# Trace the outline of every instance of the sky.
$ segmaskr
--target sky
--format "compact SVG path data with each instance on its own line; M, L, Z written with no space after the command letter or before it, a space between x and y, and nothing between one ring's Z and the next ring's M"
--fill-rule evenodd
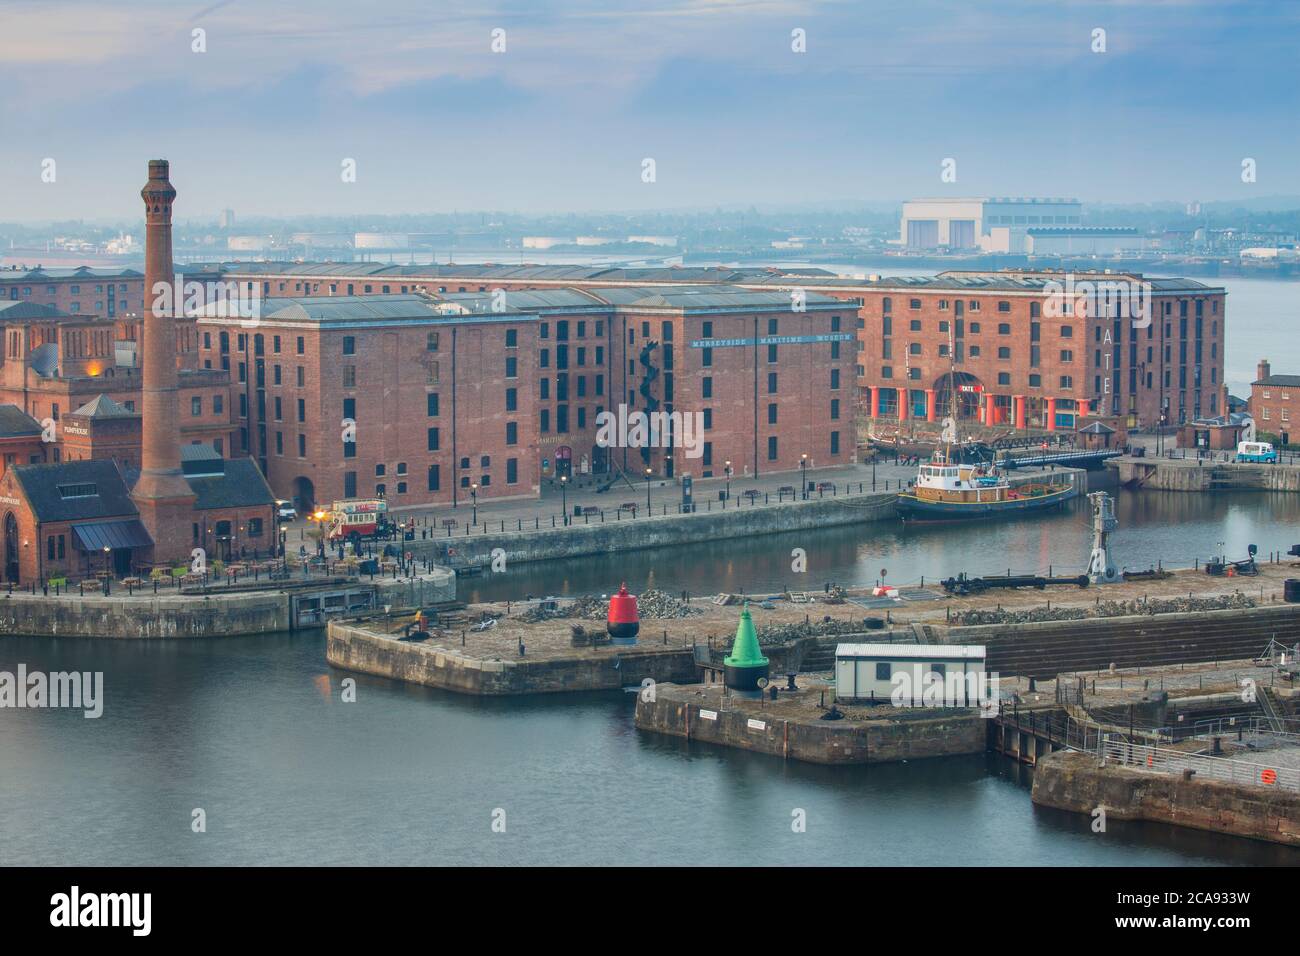
M707 208L718 205L879 201L924 196L1071 196L1094 202L1205 201L1300 193L1299 2L950 0L788 2L784 0L528 0L447 4L436 0L209 0L0 1L0 220L136 217L148 158L170 159L179 218L212 216L227 206L248 217L485 210L529 213ZM955 159L956 182L941 180L944 159ZM1256 181L1242 182L1244 159L1255 160ZM343 181L346 160L355 161L355 181ZM794 31L803 31L805 52L795 52ZM654 160L654 181L643 178L646 159Z

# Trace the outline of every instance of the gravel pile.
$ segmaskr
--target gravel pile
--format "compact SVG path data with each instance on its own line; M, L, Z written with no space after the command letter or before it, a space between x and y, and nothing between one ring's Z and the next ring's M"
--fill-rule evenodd
M844 634L860 634L869 628L863 622L855 621L833 620L827 621L817 620L806 623L755 625L760 645L771 646L784 644L799 638L829 636Z
M1137 599L1126 601L1103 601L1093 607L1035 608L1019 610L1004 609L988 610L967 610L952 615L951 623L958 626L974 626L992 624L1014 624L1114 617L1147 614L1151 615L1214 610L1251 608L1257 605L1257 600L1239 592L1207 598L1183 597L1167 599Z
M605 622L608 617L608 600L595 596L584 596L551 612L539 606L533 607L519 615L518 620L529 623L560 618L570 618ZM703 609L695 607L661 590L649 589L638 596L638 614L642 620L683 618L704 613Z

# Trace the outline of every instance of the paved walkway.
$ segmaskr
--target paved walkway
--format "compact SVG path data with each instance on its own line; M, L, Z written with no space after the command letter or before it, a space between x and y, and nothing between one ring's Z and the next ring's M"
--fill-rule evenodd
M579 476L575 486L562 489L553 479L543 482L540 498L480 501L476 509L470 495L463 496L456 505L420 506L393 509L392 515L399 523L414 520L419 528L428 527L446 535L447 522L455 521L454 527L463 530L470 523L511 527L561 524L566 511L572 517L575 507L603 510L610 519L623 504L635 505L635 517L645 517L647 505L647 482L619 482L605 492L596 491L608 479ZM718 496L729 488L726 478L696 479L692 485L697 513L710 513L721 508L749 507L753 504L779 505L796 501L801 478L798 471L776 473L755 478L733 476L729 484L730 500L724 503ZM807 481L817 486L828 481L834 487L808 493L811 498L873 492L873 466L869 463L833 468L807 470ZM650 482L649 499L653 515L677 514L681 500L681 485L675 480L656 478ZM875 490L881 492L898 490L916 477L917 465L896 465L892 461L874 466ZM295 551L297 541L314 541L311 523L302 519L286 525L289 551ZM622 518L634 518L631 509L625 510Z

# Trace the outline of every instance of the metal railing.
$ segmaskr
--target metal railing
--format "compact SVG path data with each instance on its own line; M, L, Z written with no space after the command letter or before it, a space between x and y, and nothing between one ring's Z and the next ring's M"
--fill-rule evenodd
M1154 732L1159 739L1171 742L1193 739L1217 737L1244 740L1249 737L1267 737L1280 743L1287 742L1300 743L1300 718L1280 718L1281 727L1274 727L1267 718L1252 714L1248 715L1227 716L1215 719L1200 720L1190 724L1177 724L1161 728Z
M1181 774L1191 770L1195 776L1249 786L1268 787L1300 792L1300 770L1283 767L1275 767L1223 757L1206 756L1130 742L1121 735L1104 734L1098 752L1104 759L1116 761L1122 765L1153 772L1169 774Z

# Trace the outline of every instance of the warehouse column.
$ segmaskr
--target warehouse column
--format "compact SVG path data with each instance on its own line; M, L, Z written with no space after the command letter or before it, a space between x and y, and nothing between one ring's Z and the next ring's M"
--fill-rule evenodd
M937 421L937 412L935 396L935 389L927 389L925 392L926 398L927 422L933 422Z
M881 415L881 387L877 386L870 389L871 394L870 399L871 417L874 419L879 419Z
M1056 431L1056 400L1053 396L1046 399L1046 427L1048 431Z
M1014 417L1015 429L1024 431L1027 427L1027 405L1026 396L1022 395L1013 396Z

